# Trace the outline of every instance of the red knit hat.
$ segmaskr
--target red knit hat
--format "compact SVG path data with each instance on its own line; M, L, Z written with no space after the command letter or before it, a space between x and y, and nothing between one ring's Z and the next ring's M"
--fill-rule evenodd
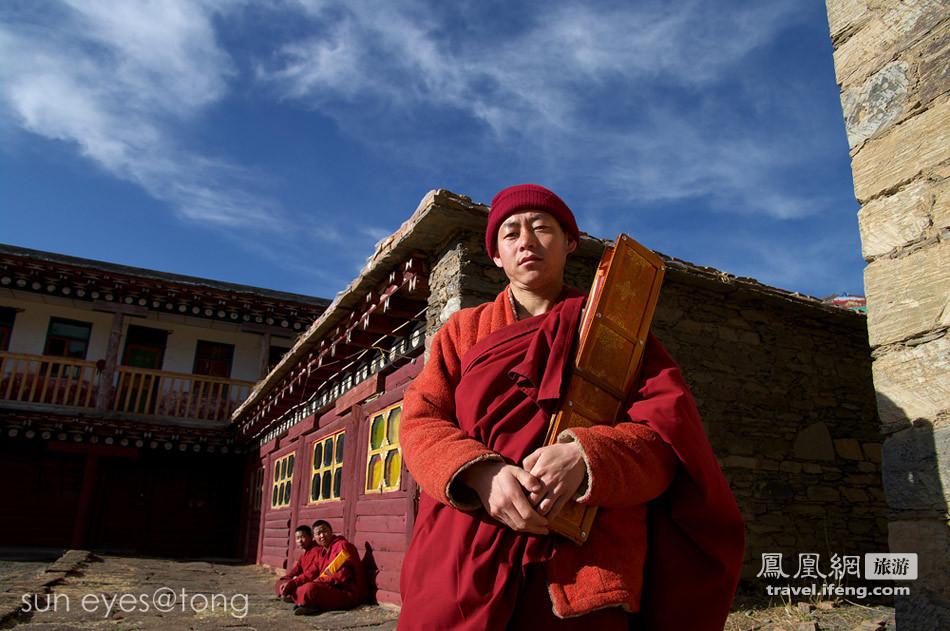
M491 258L497 257L497 238L499 229L506 218L511 215L526 210L539 210L550 214L558 221L565 232L573 237L575 241L579 241L580 236L574 215L569 208L555 193L544 187L534 184L523 184L507 188L499 192L492 201L486 233L486 248Z

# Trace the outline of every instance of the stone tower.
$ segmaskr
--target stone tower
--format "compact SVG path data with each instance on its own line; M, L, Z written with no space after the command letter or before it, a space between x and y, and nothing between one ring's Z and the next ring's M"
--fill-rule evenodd
M899 630L950 628L950 529L948 525L948 498L950 494L950 217L950 0L826 0L836 73L850 146L855 193L860 205L859 220L865 269L869 337L873 359L873 375L885 442L883 450L883 481L890 514L889 541L891 552L917 552L919 560L919 579L909 583L912 595L895 599Z

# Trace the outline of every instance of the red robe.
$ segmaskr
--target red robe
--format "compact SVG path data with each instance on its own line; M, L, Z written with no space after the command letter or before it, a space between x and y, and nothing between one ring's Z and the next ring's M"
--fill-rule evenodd
M413 539L403 564L401 628L504 628L521 588L527 563L544 562L553 606L559 616L574 616L615 604L636 612L640 607L647 539L647 502L663 492L674 472L667 454L677 453L682 464L668 496L678 498L682 481L698 474L700 487L711 491L710 498L686 497L718 537L703 540L690 556L712 556L713 562L697 575L676 574L674 584L699 590L699 609L693 600L688 612L711 611L720 629L730 604L742 555L742 521L708 444L690 395L673 362L652 335L648 342L639 399L630 409L631 422L565 432L558 440L576 440L582 446L588 466L587 490L579 500L601 506L588 542L581 547L555 536L539 537L511 531L488 517L471 491L452 482L459 471L484 458L519 463L542 442L551 411L556 407L584 295L570 289L549 313L515 323L506 290L492 303L455 313L434 338L426 368L406 393L400 436L407 465L423 489ZM701 612L691 619L689 628L715 628L715 622L704 627ZM657 556L665 551L663 539L656 544ZM671 569L675 572L698 564L688 563Z
M275 588L278 596L280 596L281 587L285 584L290 584L291 593L298 586L306 582L311 581L319 574L320 570L319 561L322 550L321 546L312 543L310 548L304 550L300 558L293 565L282 578L277 581Z
M279 596L281 585L286 582L291 584L289 594L297 604L323 610L349 609L363 600L366 589L365 573L356 548L342 536L336 535L325 549L317 544L305 552L301 558L277 584L276 589Z

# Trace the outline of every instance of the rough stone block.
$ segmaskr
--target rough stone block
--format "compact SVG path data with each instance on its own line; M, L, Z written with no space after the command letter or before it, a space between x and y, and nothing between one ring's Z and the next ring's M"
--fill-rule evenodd
M869 264L865 270L865 290L867 295L869 343L872 348L886 344L897 342L950 326L950 239L930 246L898 258L880 258ZM948 131L948 150L950 150L950 131Z
M900 629L927 629L950 628L950 609L936 601L946 601L946 596L950 591L950 529L945 522L934 520L901 520L890 522L888 530L890 552L916 552L918 556L918 579L912 583L911 597L895 597L897 620Z
M892 128L883 136L868 141L853 157L852 164L856 197L862 205L875 196L909 182L919 175L950 159L950 100L945 96L934 102L932 107Z
M807 496L810 500L819 501L827 501L832 502L840 500L840 493L835 489L830 487L814 486L810 486L807 491Z
M892 510L928 512L935 514L947 513L948 500L947 493L950 489L950 433L950 427L931 427L927 426L907 430L891 436L884 442L882 480L888 505Z
M937 97L950 91L950 22L946 22L932 31L918 53L921 58L918 69L919 96L921 103L925 105Z
M829 431L825 423L820 422L811 425L798 433L794 443L794 454L797 459L834 461L834 449Z
M851 87L877 71L893 59L896 51L905 49L921 38L945 17L946 8L943 0L910 0L903 2L885 0L876 6L871 15L857 16L863 23L858 31L838 47L834 54L834 63L838 84L846 88ZM829 16L832 9L829 4ZM835 25L839 23L835 17Z
M737 467L742 468L755 469L757 466L757 459L753 457L737 456L731 455L724 458L724 463L725 467L730 468Z
M840 491L849 502L859 503L863 503L869 500L869 497L867 493L860 489L845 487Z
M868 261L897 250L915 242L937 235L942 227L950 224L950 179L936 184L930 181L920 181L906 187L893 195L878 198L867 203L858 213L858 218L862 244L862 256Z
M780 470L787 473L791 473L796 474L802 472L802 464L798 462L790 461L783 461L780 466Z
M935 419L940 412L950 409L950 335L946 334L939 338L917 346L900 348L887 353L877 359L872 368L877 395L880 420L886 426L894 426L918 418Z
M863 455L858 441L851 438L845 439L836 439L834 442L835 450L839 456L845 459L858 461L863 460Z
M852 150L866 140L873 137L891 122L900 118L904 113L908 98L908 64L895 60L870 77L864 83L841 92L841 101L849 144Z
M830 33L833 40L837 40L848 34L852 34L871 19L872 15L865 2L857 2L853 0L826 0L826 4Z
M881 455L882 443L863 443L862 448L868 460L875 463L881 463Z

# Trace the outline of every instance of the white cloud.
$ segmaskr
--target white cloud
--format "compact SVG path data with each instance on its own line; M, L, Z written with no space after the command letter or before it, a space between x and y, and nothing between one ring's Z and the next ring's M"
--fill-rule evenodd
M426 2L339 2L328 0L302 5L317 28L312 36L285 44L274 58L259 63L258 78L276 87L285 98L298 100L336 119L347 130L370 143L432 146L432 138L418 139L418 129L439 112L453 112L492 130L475 150L549 165L552 174L569 170L619 194L635 190L639 199L658 201L710 196L721 210L763 214L781 219L818 212L813 201L775 186L778 175L804 157L782 149L795 130L762 135L762 122L747 125L736 112L721 112L718 118L700 118L710 93L735 80L740 63L797 19L794 1L728 4L693 1L610 4L607 8L568 2L549 2L533 21L523 21L496 35L500 21L487 19L476 5L465 5L456 19L467 24L466 34L455 37L447 25L448 17ZM689 105L669 108L661 91L676 90ZM408 155L428 155L408 148Z
M257 179L253 173L237 165L190 150L181 139L181 129L227 95L227 80L234 71L229 57L216 45L212 23L214 5L184 1L121 3L70 0L69 6L58 5L42 14L7 12L0 36L2 95L5 105L24 129L47 138L76 144L80 152L113 175L141 186L151 197L168 202L183 220L227 228L281 229L283 221L276 203L249 190Z

